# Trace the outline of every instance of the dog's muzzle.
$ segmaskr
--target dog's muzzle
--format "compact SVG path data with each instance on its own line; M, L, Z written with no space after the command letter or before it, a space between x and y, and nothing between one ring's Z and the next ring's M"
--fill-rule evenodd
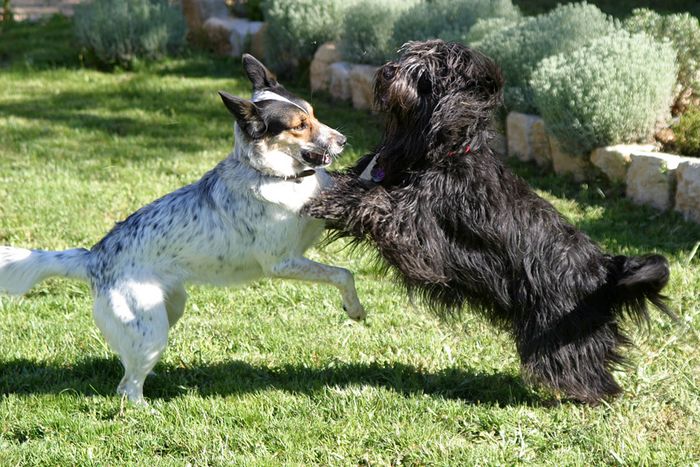
M312 152L303 150L301 153L302 159L309 164L313 166L325 166L329 165L332 161L332 156L327 152Z

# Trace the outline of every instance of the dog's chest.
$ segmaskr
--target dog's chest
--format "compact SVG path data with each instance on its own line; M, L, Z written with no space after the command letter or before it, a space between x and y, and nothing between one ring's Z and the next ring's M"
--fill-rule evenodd
M262 201L278 206L293 213L298 213L302 208L310 199L319 194L321 189L330 184L330 179L325 171L319 171L313 176L292 180L269 179L260 183L256 190L258 195Z

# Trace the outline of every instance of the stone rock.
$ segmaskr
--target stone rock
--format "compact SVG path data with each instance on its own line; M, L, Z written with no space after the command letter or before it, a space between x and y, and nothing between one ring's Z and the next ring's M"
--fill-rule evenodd
M490 144L495 154L500 158L504 160L506 159L508 154L507 145L507 140L505 136L500 132L496 132L493 139Z
M582 182L593 178L593 169L587 157L583 156L579 156L566 152L556 138L550 135L549 137L551 160L555 173L561 175L572 175L577 182Z
M251 21L243 19L233 18L230 23L231 27L231 33L229 37L229 41L231 45L231 50L230 54L233 56L241 56L243 53L251 50L252 39L263 27L264 23L259 21ZM258 57L263 58L260 54Z
M266 32L268 27L267 23L263 22L261 27L257 31L251 33L250 44L249 50L251 54L260 60L265 60L265 49L266 51L265 42Z
M207 43L217 55L232 55L233 49L230 39L233 28L232 19L221 17L209 17L204 23L202 29Z
M260 22L237 18L227 17L211 17L204 22L203 29L207 42L214 52L221 55L240 56L245 52L250 50L254 37L259 34L263 27L264 23ZM257 57L262 58L263 53Z
M374 95L373 88L375 75L378 67L370 65L352 65L349 77L353 107L357 109L373 109Z
M616 145L598 148L592 151L590 159L593 165L602 171L610 180L623 183L626 179L627 169L631 160L630 157L633 152L651 152L655 150L655 145Z
M506 124L506 133L508 144L508 152L509 156L514 156L521 160L526 161L535 160L540 166L546 166L550 164L552 159L550 147L549 138L545 128L544 121L538 116L514 112L508 113Z
M332 42L328 42L321 45L316 52L310 66L310 83L312 91L327 91L330 83L330 65L341 60L341 56L336 44Z
M675 210L683 214L686 219L700 223L700 159L688 160L679 164L676 170L676 181Z
M182 0L182 10L189 30L191 34L198 34L202 30L207 19L211 17L226 17L228 14L228 10L224 0Z
M345 101L351 99L351 92L349 80L350 71L352 66L346 62L336 62L331 64L329 68L330 75L329 86L329 93L336 99Z
M675 172L679 164L687 159L676 155L640 151L631 154L631 159L626 178L626 194L634 203L649 205L661 210L666 210L671 208L673 204L676 177Z

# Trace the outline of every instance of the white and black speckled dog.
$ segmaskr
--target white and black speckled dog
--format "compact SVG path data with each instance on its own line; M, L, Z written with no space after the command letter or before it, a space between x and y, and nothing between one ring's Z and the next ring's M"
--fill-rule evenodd
M94 318L109 345L118 354L126 371L117 391L134 402L143 403L143 383L166 347L169 330L183 314L186 298L185 283L238 284L262 277L294 279L332 284L340 290L347 313L352 319L363 319L365 312L357 297L352 274L347 270L317 263L302 256L324 231L324 222L298 214L303 205L331 181L324 169L343 148L346 137L316 120L311 106L279 85L266 68L251 55L243 56L244 68L253 85L253 99L249 101L220 92L224 104L235 117L235 146L232 153L196 183L182 188L142 208L117 225L90 250L78 249L57 252L0 247L0 290L13 294L23 294L39 281L50 276L63 276L88 280L95 296Z

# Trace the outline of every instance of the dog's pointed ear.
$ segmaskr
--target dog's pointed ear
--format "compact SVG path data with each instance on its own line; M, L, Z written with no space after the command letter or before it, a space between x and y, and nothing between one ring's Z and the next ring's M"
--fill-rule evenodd
M241 129L249 136L254 139L260 138L265 132L267 128L265 123L261 117L257 106L251 101L237 97L223 91L218 92L224 104L232 115L234 116Z
M277 86L278 84L274 76L263 64L250 54L243 54L242 59L245 72L252 83L254 91L266 88Z

